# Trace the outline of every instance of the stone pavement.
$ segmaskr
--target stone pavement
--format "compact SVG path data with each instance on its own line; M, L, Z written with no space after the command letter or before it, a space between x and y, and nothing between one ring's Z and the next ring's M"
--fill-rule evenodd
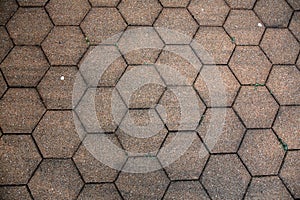
M49 199L115 199L296 199L300 198L300 0L64 0L0 0L0 199L6 200ZM104 63L108 68L99 70ZM95 71L90 71L88 67L96 67ZM144 85L133 86L144 81ZM115 58L109 63L108 58ZM136 44L144 48L136 48Z

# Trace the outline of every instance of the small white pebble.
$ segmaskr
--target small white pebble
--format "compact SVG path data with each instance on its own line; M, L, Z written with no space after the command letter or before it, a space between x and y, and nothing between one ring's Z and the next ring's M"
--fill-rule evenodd
M62 76L61 75L60 80L64 80L64 76Z
M203 7L201 10L202 11L204 11Z
M258 26L260 27L264 26L260 23L258 23Z

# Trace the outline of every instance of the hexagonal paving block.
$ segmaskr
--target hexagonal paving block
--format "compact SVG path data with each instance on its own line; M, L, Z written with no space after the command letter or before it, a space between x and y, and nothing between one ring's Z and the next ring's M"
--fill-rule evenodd
M56 25L79 25L82 20L89 10L90 9L90 5L88 1L89 0L73 0L63 1L63 2L59 0L52 0L47 4L46 8L50 15L50 16L55 24Z
M215 26L222 26L229 11L229 7L227 5L224 0L201 0L203 1L192 0L188 8L194 16L200 25Z
M248 130L242 143L238 153L250 171L252 175L274 175L278 173L281 164L284 156L284 151L280 143L276 137L272 130Z
M121 1L119 0L89 0L89 1L92 5L93 6L109 6L114 7Z
M295 199L296 198L300 198L300 192L299 188L300 182L300 173L299 175L300 167L300 161L299 159L300 155L300 151L288 151L285 161L281 169L280 173L280 177L281 177L283 181L291 192Z
M35 46L16 46L1 64L0 66L7 81L10 86L21 86L25 87L32 86L36 86L47 70L48 70L49 66L44 54L40 48Z
M273 27L287 27L289 21L293 11L287 3L283 0L274 0L276 1L270 0L258 0L254 8L254 10L260 18L264 22L266 26Z
M231 106L236 96L240 86L238 82L231 72L228 66L212 66L204 65L194 85L195 88L203 99L206 105L214 107L215 106Z
M45 111L43 104L41 102L37 92L35 89L27 88L10 88L5 94L2 98L0 102L0 111L1 109L0 118L0 125L4 133L31 133L35 126L38 122L42 116Z
M0 56L0 64L4 58L11 49L13 46L13 44L4 26L0 26L0 39L1 43Z
M0 3L0 25L5 25L6 23L9 19L15 12L18 8L18 4L17 4L16 0L2 0Z
M238 9L252 9L256 1L257 0L242 0L244 1L236 0L225 0L229 5L231 8Z
M300 134L300 106L282 106L279 111L275 122L273 128L277 135L287 144L289 150L290 149L300 149L300 142L299 138Z
M119 194L114 184L86 184L80 194L78 198L78 200L86 200L90 199L97 200L104 200L102 199L109 200L120 200L122 199Z
M172 182L166 193L164 197L164 199L168 200L175 199L201 199L206 200L210 199L205 191L201 185L199 181L179 181L177 182Z
M289 26L289 28L292 32L297 38L299 41L300 39L300 27L299 29L300 25L300 11L296 12L295 12Z
M274 66L271 72L270 76L268 80L267 85L270 89L280 104L286 104L284 105L293 104L300 104L300 87L299 89L300 81L300 71L294 66L285 66L279 65L281 66Z
M1 72L0 75L0 97L2 97L2 96L6 90L7 89L7 85Z
M242 84L254 84L258 83L263 84L265 83L269 73L272 66L270 62L264 54L260 49L259 47L255 46L237 46L230 60L229 65L229 66Z
M262 48L267 55L271 60L273 64L295 64L300 47L299 43L297 41L289 31L290 30L284 29L267 29L260 44Z
M1 163L0 174L1 172L0 184L4 185L11 184L26 184L29 179L42 159L31 137L27 135L3 135L0 140L0 157Z
M209 154L198 136L195 132L181 132L173 133L175 132L170 132L167 137L164 145L158 155L158 157L165 169L168 175L171 180L182 180L186 179L189 180L193 179L197 180L199 177L204 167L209 156ZM179 158L172 162L169 161L169 158L165 157L167 155L171 157L176 157L177 151L183 151ZM186 151L179 150L188 144ZM182 136L178 136L179 133ZM176 147L174 146L176 142Z
M31 192L35 200L36 199L75 199L79 193L83 185L83 182L80 177L76 169L74 164L71 159L62 159L64 160L56 159L45 159L41 164L30 181L28 185Z
M15 44L20 45L39 45L47 35L53 26L47 14L43 8L20 8L14 15L7 24L7 28L9 33Z
M269 128L271 127L276 114L279 107L278 105L269 92L265 87L257 86L259 87L253 86L245 86L241 88L241 89L233 107L237 112L243 121L247 128Z
M154 26L155 27L162 38L167 44L188 44L192 40L193 36L197 30L198 26L190 14L186 9L182 8L164 8L155 23Z
M201 180L204 186L212 199L242 199L243 195L245 192L248 184L250 180L250 176L249 174L237 156L233 154L229 154L225 155L213 155L211 156L205 169Z
M265 29L258 17L257 17L253 11L249 10L232 10L229 15L224 25L224 27L231 37L235 39L236 44L241 45L258 45L263 34ZM260 23L261 27L259 25Z
M81 28L88 38L91 44L98 44L109 39L111 37L122 32L126 27L126 24L120 14L116 8L92 8L81 24ZM117 39L113 38L111 43L115 43ZM95 23L96 20L99 23Z
M257 177L253 178L249 187L247 193L245 197L246 200L255 199L279 199L277 198L284 199L293 199L285 187L282 183L282 181L276 176L273 176L269 177Z
M287 1L294 9L295 10L300 10L300 2L297 0L287 0Z
M44 6L46 4L47 0L17 0L20 6L30 6L28 7L35 6Z
M231 39L226 33L222 27L201 27L195 36L195 40L193 40L192 44L191 44L197 54L200 58L203 63L206 64L227 64L228 61L231 55L235 45L232 43Z
M159 0L163 6L164 7L187 7L187 6L189 2L189 0Z
M243 136L245 132L245 128L244 127L236 115L231 108L209 108L206 112L202 121L197 131L208 148L212 153L232 153L237 151ZM214 121L212 121L214 115L220 116ZM212 137L215 142L211 144ZM221 130L217 136L216 133L218 133L218 130ZM224 111L224 120L222 117Z
M21 197L22 199L27 200L31 200L30 194L29 193L26 187L27 186L6 186L4 187L0 187L0 195L2 199L17 200Z
M142 1L138 0L123 0L118 6L120 12L121 12L128 24L133 25L152 25L155 19L158 15L160 12L162 8L158 1L156 0L146 0Z
M79 101L74 97L80 98L83 94L85 88L85 84L80 74L78 74L78 70L75 66L73 67L52 67L48 70L46 74L42 80L39 84L37 88L45 104L48 109L73 109L72 100L74 104ZM73 89L75 86L81 88L80 92L75 96Z
M42 47L52 66L53 65L76 65L83 54L86 50L87 46L85 39L81 31L78 27L74 26L56 26L50 33L43 43L42 42Z
M33 133L33 137L34 137L40 150L44 157L49 158L62 158L71 157L75 151L78 147L81 140L76 130L73 118L73 114L72 111L48 111L43 117L36 128Z

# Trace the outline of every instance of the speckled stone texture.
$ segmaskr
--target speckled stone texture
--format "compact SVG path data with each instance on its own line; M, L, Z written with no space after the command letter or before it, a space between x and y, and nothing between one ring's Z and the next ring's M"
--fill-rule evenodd
M13 44L5 28L3 27L5 26L0 26L0 38L1 42L0 57L0 63L11 49L12 49L13 45Z
M120 200L122 199L119 194L114 184L86 184L83 189L81 193L78 198L78 200L91 200L89 199L98 200Z
M20 197L25 200L31 200L30 194L29 193L26 187L27 186L7 186L5 187L1 187L0 190L0 197L3 199L18 200Z
M199 199L208 200L209 198L207 194L201 185L200 182L196 181L180 181L176 182L172 182L166 193L164 197L164 199L168 200L175 199L188 199L195 200Z
M15 13L18 8L18 4L17 4L16 0L2 0L0 3L0 23L1 25L5 25L11 16Z

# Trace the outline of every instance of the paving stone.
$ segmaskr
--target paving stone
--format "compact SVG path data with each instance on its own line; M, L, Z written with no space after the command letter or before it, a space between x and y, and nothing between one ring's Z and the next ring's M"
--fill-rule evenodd
M4 58L13 47L13 44L4 26L0 26L0 39L1 43L0 56L0 64Z
M32 86L36 86L39 82L49 67L49 65L40 47L32 46L15 46L13 50L9 54L6 58L1 64L0 66L7 81L10 86L21 86L25 87Z
M294 14L289 26L289 28L291 31L296 37L300 42L300 27L299 29L300 25L300 11L297 12L294 12Z
M200 182L196 181L180 181L178 182L172 182L166 193L164 197L164 199L168 200L175 199L181 199L202 200L206 200L210 199L205 191L201 185Z
M279 111L275 122L273 128L277 135L288 145L288 149L300 149L300 142L299 138L300 134L300 107L298 106L291 106L293 107L287 106L282 106Z
M266 26L271 27L287 27L288 24L293 11L287 3L283 0L274 0L276 1L270 0L258 0L254 8L254 10L262 21L263 21Z
M133 25L152 25L154 21L159 14L162 8L158 1L156 0L146 0L142 1L138 0L123 0L118 6L119 10L124 17L128 24Z
M45 104L48 109L72 109L82 95L85 88L85 84L81 76L78 71L79 70L75 67L51 67L47 72L40 83L37 88ZM73 88L74 86L81 88L79 93L75 95Z
M93 6L109 6L114 7L118 5L116 4L118 4L120 0L89 0L89 1L92 5Z
M78 27L74 26L56 26L50 33L43 43L42 42L42 47L52 66L53 65L76 65L83 54L86 50L87 46L85 39L81 31Z
M257 0L246 0L242 1L236 0L225 0L229 5L231 8L236 9L252 9L256 1Z
M281 169L280 176L281 177L283 181L291 192L295 199L296 198L300 198L300 186L299 188L300 182L300 176L299 172L300 168L300 162L299 157L300 151L288 151L285 161Z
M38 122L42 116L45 111L43 104L41 102L37 92L35 89L11 88L6 93L2 98L0 102L0 111L1 109L0 118L0 126L4 133L31 133L35 126Z
M72 0L64 1L56 0L52 0L47 4L46 8L55 25L79 25L82 20L89 10L90 9L90 5L88 1L89 0Z
M164 8L165 7L187 7L188 3L189 5L189 0L160 0L160 1Z
M254 84L258 83L263 84L265 83L269 73L272 66L272 65L264 54L260 49L259 47L255 46L237 46L229 63L229 66L233 72L242 84Z
M201 180L204 186L212 199L242 199L245 192L248 184L250 180L250 176L246 169L236 155L230 154L225 155L213 155L211 156L205 169Z
M193 40L192 45L192 46L199 57L204 64L227 64L228 61L231 55L234 48L234 44L232 43L230 38L225 32L223 28L219 27L201 27L195 36L195 40Z
M18 5L16 1L14 0L2 0L0 3L0 23L1 25L5 25L9 19L16 11L18 9Z
M75 199L83 186L83 182L80 177L77 171L73 162L69 159L62 159L64 160L56 159L45 159L41 164L30 181L28 185L34 198L38 200L41 199L45 200L48 199Z
M229 7L227 5L224 0L204 0L200 1L196 0L192 0L188 8L194 16L200 25L213 26L222 26L229 11Z
M0 74L0 97L2 97L2 96L7 89L7 85L1 72Z
M187 10L183 8L164 8L155 23L154 26L166 44L189 44L198 28L198 25Z
M287 1L294 9L295 10L300 10L300 2L297 0L287 0Z
M279 102L281 104L300 104L300 90L299 86L300 82L300 71L294 66L289 66L291 65L286 66L280 65L280 66L275 65L272 70L270 76L268 80L267 86L269 87L272 92L272 93Z
M265 87L257 86L259 87L253 86L245 86L241 88L241 89L233 107L237 112L243 121L247 128L269 128L271 127L276 114L279 107L278 105L269 92Z
M293 199L281 181L277 176L273 176L271 177L255 177L253 178L246 194L245 199L249 200L252 199L266 199L264 200L271 199Z
M92 8L81 24L81 27L84 33L85 33L91 44L97 44L102 43L107 40L113 36L122 32L126 28L126 24L120 14L116 8ZM111 43L115 43L117 39L113 38ZM94 22L97 21L97 23Z
M19 200L19 198L22 198L24 200L31 200L30 194L29 193L25 186L6 186L4 187L0 187L0 193L1 199L6 200Z
M9 33L15 44L20 45L40 45L49 32L53 26L47 14L43 8L20 8L14 15L7 24L7 28Z
M81 140L76 130L73 118L73 114L72 111L48 111L43 117L36 128L33 133L33 137L34 137L41 152L45 158L63 158L72 157L72 156L78 147Z
M192 85L194 82L199 72L202 67L201 63L192 50L189 45L167 45L163 50L158 59L155 66L166 83L168 85ZM173 77L176 73L176 78Z
M171 180L190 180L192 179L197 180L199 177L204 167L209 156L209 154L198 136L195 132L181 132L173 133L175 132L170 132L158 156L163 166L166 166L165 169L168 175ZM164 158L164 155L168 155L171 157L181 156L173 162L170 162L168 158ZM182 151L181 155L177 155L177 151ZM187 145L188 143L187 149L180 149ZM185 134L179 137L178 134ZM188 142L187 137L189 140Z
M25 6L23 7L28 6L28 7L35 6L44 6L46 4L47 0L17 0L20 6Z
M1 185L14 184L26 184L39 163L42 159L31 137L27 135L3 135L0 140L0 153L1 165L0 172L1 176L0 183Z
M248 130L242 143L238 153L248 168L252 175L273 175L277 174L281 165L284 155L284 151L280 143L276 137L272 130Z
M84 188L78 198L78 200L88 200L92 199L97 200L120 200L122 199L119 194L116 188L113 184L86 184L84 187Z
M240 143L245 132L245 128L244 127L236 115L231 108L209 108L206 112L202 121L197 131L208 148L212 153L232 153L237 152ZM214 116L220 116L215 121ZM224 118L222 117L224 114ZM217 131L220 130L220 132ZM213 140L213 142L210 141Z
M203 99L206 105L214 107L215 106L231 106L236 96L240 86L238 82L231 72L228 66L214 66L204 65L196 81L194 86L195 88Z
M231 37L235 39L235 43L238 45L258 45L263 34L265 29L264 24L263 26L259 19L252 10L232 10L229 15L224 25L224 27ZM262 26L260 28L259 24L261 24Z
M262 48L267 55L271 60L273 64L294 64L297 58L298 53L300 49L300 45L290 32L286 29L267 29L263 37L261 44L260 44Z

